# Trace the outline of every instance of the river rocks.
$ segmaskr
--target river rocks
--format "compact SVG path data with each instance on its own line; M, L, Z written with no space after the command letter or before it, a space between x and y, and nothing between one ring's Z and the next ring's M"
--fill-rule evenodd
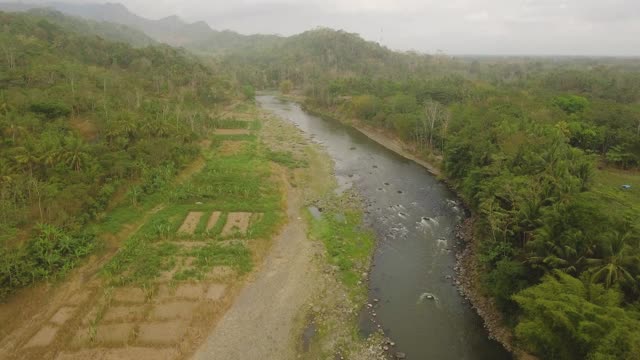
M405 353L401 352L396 352L395 357L395 358L399 360L404 359L408 358L407 357L407 355Z

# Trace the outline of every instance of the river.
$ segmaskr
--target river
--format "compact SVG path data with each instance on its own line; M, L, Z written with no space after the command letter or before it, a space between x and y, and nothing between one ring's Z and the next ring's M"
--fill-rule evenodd
M397 351L406 353L408 359L461 360L491 359L496 360L512 358L497 342L489 339L480 319L454 285L455 247L455 227L464 219L464 211L455 195L424 168L374 142L356 130L335 121L327 120L306 113L296 104L265 95L257 97L257 101L265 109L294 124L324 147L335 163L335 171L340 189L354 188L366 201L366 221L375 231L378 243L369 279L370 302L375 304L376 322L396 344ZM362 317L361 330L365 334L372 331L375 326L369 311Z

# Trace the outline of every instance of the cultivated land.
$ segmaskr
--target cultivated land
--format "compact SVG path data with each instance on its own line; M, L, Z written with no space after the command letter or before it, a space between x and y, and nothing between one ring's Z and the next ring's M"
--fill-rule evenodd
M142 203L116 205L103 222L98 225L106 246L65 279L21 291L0 308L0 319L3 323L0 357L10 359L179 359L194 358L293 359L300 354L309 358L339 354L365 359L379 356L378 336L365 343L358 337L354 321L365 296L363 281L373 241L371 235L354 230L362 221L355 198L334 196L330 161L294 127L260 112L253 104L238 103L229 109L208 140L201 143L201 157L179 174L173 184ZM312 220L304 210L309 204L323 202L328 210L324 219ZM347 209L347 223L333 224L332 205L335 213ZM355 253L343 245L355 241L368 244ZM316 336L303 338L301 334L310 326L314 326ZM325 249L336 256L325 257Z

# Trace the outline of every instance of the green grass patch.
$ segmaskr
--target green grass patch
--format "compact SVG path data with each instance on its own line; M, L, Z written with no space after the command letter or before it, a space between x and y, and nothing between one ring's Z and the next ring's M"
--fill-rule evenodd
M214 226L205 234L210 237L215 237L219 236L223 229L223 228L227 221L228 215L228 213L224 212L222 212L218 220Z
M253 121L238 120L233 118L226 118L224 119L217 119L213 120L212 124L214 128L223 129L237 129L258 130L261 126L260 122L255 120Z
M131 284L134 285L146 285L159 276L162 271L170 270L175 264L180 248L175 244L166 241L156 242L152 242L140 236L134 236L127 240L122 248L105 266L101 272L110 280L113 285L119 286Z
M362 211L348 195L342 195L341 197L329 200L329 206L324 206L325 210L322 214L321 218L317 219L308 214L311 223L310 234L312 238L323 241L326 247L328 260L330 264L337 266L340 279L346 286L355 298L366 297L366 288L362 286L363 278L362 273L368 271L371 257L375 242L374 234L364 226Z
M636 219L640 218L640 173L636 171L627 171L615 169L596 170L592 190L584 195L588 197L595 203L606 208L605 213L617 217L626 217L630 216ZM621 185L631 185L632 189L623 189Z
M194 263L195 268L200 270L207 271L211 270L215 266L230 266L243 275L252 269L251 253L245 246L239 245L231 245L223 246L213 243L193 250L189 252L189 256L194 256L196 259Z
M212 136L212 140L214 140L212 146L215 150L220 145L222 141L228 140L239 141L255 142L257 140L257 136L253 134L226 135L223 135L217 134Z
M266 155L268 159L274 162L287 167L291 169L300 168L307 168L309 165L307 161L302 159L296 159L292 153L287 151L268 151Z
M181 281L193 279L198 280L203 280L207 273L217 266L228 266L234 269L240 275L250 272L253 267L251 252L244 246L239 244L235 245L222 246L214 243L212 243L205 246L192 249L185 252L185 254L196 258L191 268L184 269L176 273L173 278L177 281Z
M203 212L203 214L200 219L198 224L195 229L194 233L196 236L200 236L205 235L206 231L206 227L210 216L213 211L205 211L207 212Z

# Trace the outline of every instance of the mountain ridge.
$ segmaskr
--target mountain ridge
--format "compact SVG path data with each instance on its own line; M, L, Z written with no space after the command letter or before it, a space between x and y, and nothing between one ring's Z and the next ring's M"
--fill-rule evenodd
M253 46L261 43L277 41L281 37L274 35L243 35L231 30L215 30L204 21L189 23L174 14L157 20L148 19L131 12L124 4L111 2L100 4L74 4L61 2L23 3L7 2L0 4L0 9L7 11L26 11L38 8L46 8L58 11L64 14L91 20L108 22L128 26L143 32L155 40L172 46L183 47L195 52L213 54L226 52L241 47Z

